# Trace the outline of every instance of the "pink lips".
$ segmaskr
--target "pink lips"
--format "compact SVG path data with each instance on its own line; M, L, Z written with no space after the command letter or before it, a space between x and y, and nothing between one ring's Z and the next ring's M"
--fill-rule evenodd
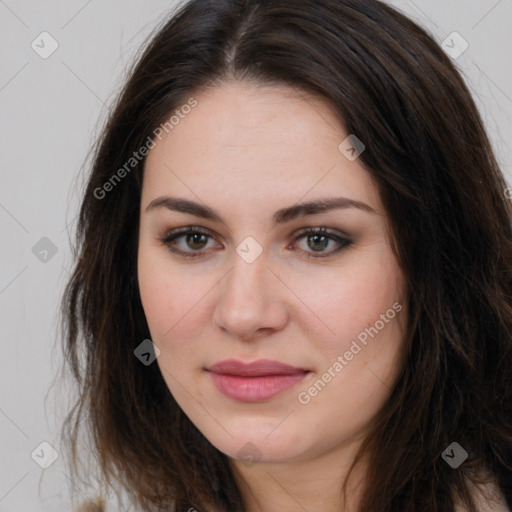
M230 359L218 363L208 368L213 381L218 390L228 397L243 402L260 402L271 398L296 384L308 374L308 370L294 367L273 360L259 360L248 364L236 360Z

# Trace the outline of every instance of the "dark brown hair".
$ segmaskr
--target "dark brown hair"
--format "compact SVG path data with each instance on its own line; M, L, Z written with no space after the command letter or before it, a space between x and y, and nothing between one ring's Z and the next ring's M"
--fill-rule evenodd
M257 84L283 84L327 99L348 133L357 135L367 147L359 159L376 182L392 226L395 253L407 279L406 361L390 397L380 411L362 448L370 463L360 512L452 512L457 499L475 512L468 484L486 474L497 481L510 507L512 501L512 209L505 196L506 186L475 103L454 64L428 33L399 12L378 0L191 0L165 21L139 57L98 141L78 221L75 255L77 260L62 303L65 357L77 385L78 398L64 425L62 434L69 444L74 478L79 474L79 431L85 429L104 485L124 489L131 501L146 511L216 510L233 512L245 510L226 457L197 430L172 397L156 364L145 366L134 356L134 349L150 335L141 304L137 282L138 225L144 160L139 161L103 198L97 193L170 115L195 92L230 81L247 80ZM455 471L440 456L454 440L469 453L469 458Z

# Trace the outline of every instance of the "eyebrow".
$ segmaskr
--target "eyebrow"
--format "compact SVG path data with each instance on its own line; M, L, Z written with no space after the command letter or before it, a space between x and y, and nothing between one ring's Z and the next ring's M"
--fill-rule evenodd
M311 202L299 203L276 211L273 217L273 226L285 223L300 217L322 213L335 209L339 209L356 208L374 214L378 213L366 203L344 197L335 197L316 200ZM146 212L159 208L165 208L169 210L190 214L206 219L219 222L225 224L225 222L217 211L205 205L182 198L163 196L157 198L150 202L146 208Z

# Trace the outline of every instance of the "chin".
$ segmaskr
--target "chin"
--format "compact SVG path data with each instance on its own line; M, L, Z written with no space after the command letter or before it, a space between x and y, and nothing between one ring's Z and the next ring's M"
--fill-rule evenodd
M241 461L248 461L247 465L257 463L281 463L295 460L304 455L307 450L305 446L300 445L292 439L294 437L283 431L281 436L273 437L274 433L268 435L267 429L255 432L248 427L243 435L231 437L226 435L223 439L214 439L208 438L211 443L220 451L229 457Z

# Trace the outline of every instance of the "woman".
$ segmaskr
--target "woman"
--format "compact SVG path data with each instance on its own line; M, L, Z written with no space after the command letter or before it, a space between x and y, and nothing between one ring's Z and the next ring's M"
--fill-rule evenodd
M78 222L77 263L63 300L67 360L80 389L77 402L63 429L72 457L74 477L79 473L78 427L86 427L103 487L125 493L140 510L235 511L311 510L357 512L507 511L512 504L512 224L505 184L471 95L450 60L426 32L391 7L375 0L223 1L193 0L182 7L155 35L136 64L98 143Z

